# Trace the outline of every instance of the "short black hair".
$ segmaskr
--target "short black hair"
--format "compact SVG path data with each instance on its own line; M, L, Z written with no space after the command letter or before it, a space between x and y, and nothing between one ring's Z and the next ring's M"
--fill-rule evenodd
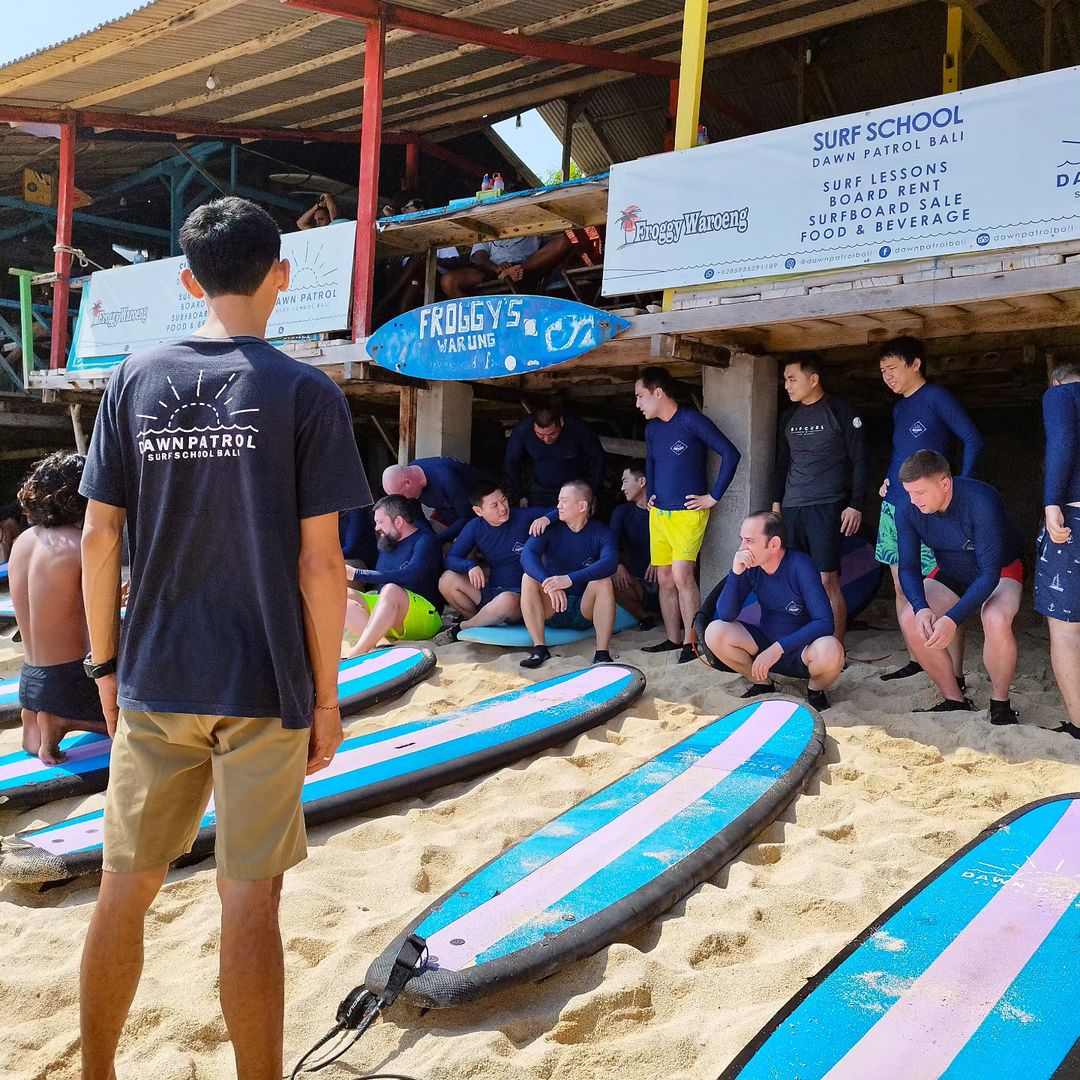
M643 369L639 374L638 379L649 392L660 388L667 397L675 398L675 382L669 372L658 366L650 366Z
M645 462L639 459L631 460L624 468L624 471L628 471L632 474L642 479L646 479L646 473Z
M919 450L908 457L901 466L899 472L899 480L902 484L913 483L919 480L942 475L951 476L951 468L946 458L938 452L931 450Z
M256 292L280 254L280 234L273 220L265 210L252 201L235 196L227 196L200 206L187 217L179 232L179 243L192 273L209 298L225 295L251 296Z
M391 520L400 517L410 524L415 523L418 517L422 515L422 511L417 501L398 494L385 495L375 502L372 512L382 509Z
M798 352L784 359L784 368L793 365L799 366L803 373L810 375L817 374L820 380L823 376L823 367L820 355L815 352Z
M561 408L554 403L541 406L532 412L532 420L534 425L541 428L548 428L562 423L563 417Z
M594 511L595 505L595 494L591 485L588 481L581 479L575 479L564 482L560 487L572 487L576 489L580 498L587 502L588 506L588 513L591 518Z
M484 479L475 484L470 491L470 501L472 506L479 508L486 498L497 491L503 491L503 486L488 479Z
M889 340L879 348L878 353L879 362L888 358L895 358L901 360L908 367L912 367L917 359L921 361L921 372L925 377L927 366L925 346L921 340L909 335L902 335Z
M781 547L786 549L787 545L786 529L781 515L771 510L762 510L749 514L747 520L761 520L766 543L775 537L779 537L781 541Z
M84 521L88 499L78 492L86 458L76 452L58 451L37 462L24 480L18 494L18 501L30 525L40 525L47 528L80 524Z
M1066 383L1080 381L1080 361L1063 361L1056 364L1051 371L1049 378L1050 382Z

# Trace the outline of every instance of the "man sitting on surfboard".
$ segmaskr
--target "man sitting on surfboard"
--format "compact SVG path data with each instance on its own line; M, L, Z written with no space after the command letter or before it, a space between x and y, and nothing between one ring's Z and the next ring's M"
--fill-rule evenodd
M984 663L991 680L990 722L999 726L1019 722L1010 702L1010 687L1017 667L1017 646L1012 626L1022 595L1022 539L1008 515L1000 494L990 485L965 477L953 477L947 460L937 451L919 450L906 459L897 477L911 500L896 510L900 584L907 602L900 612L901 628L912 654L945 698L928 712L970 711L975 707L958 684L949 650L959 626L979 609L984 632ZM931 551L938 566L924 581L921 562L921 544Z
M521 604L522 615L534 647L519 666L532 669L540 667L551 655L544 643L544 624L579 630L594 626L596 634L596 649L592 663L611 662L609 647L614 628L615 604L613 577L618 565L618 548L614 535L608 527L592 519L594 495L590 486L582 480L563 485L557 500L558 522L526 542L522 555Z
M374 525L380 551L374 570L347 567L346 573L353 588L361 590L359 599L348 599L345 626L359 635L357 643L348 653L349 658L371 652L384 637L391 641L431 639L441 628L439 578L442 567L441 542L430 529L416 524L421 509L414 501L399 495L387 495L374 504Z
M435 640L438 645L456 642L460 630L481 626L492 626L521 620L520 598L522 575L521 554L530 535L539 535L557 515L557 511L532 508L511 508L507 496L501 487L489 481L484 481L473 489L472 504L475 517L458 536L446 557L446 569L439 582L440 593L464 619L445 630ZM470 557L475 552L482 556L486 568Z
M834 635L834 617L830 601L811 555L787 549L783 518L774 511L761 511L745 519L740 529L740 544L717 605L717 619L706 628L705 642L717 657L753 684L740 696L750 698L775 691L772 673L807 681L807 702L820 712L830 707L825 691L839 677L844 665L844 647ZM751 592L755 593L762 613L759 627L737 620Z
M420 458L408 465L390 465L384 471L382 477L383 488L387 495L399 495L419 502L433 511L432 524L442 543L452 543L473 517L470 491L486 477L472 465L451 457Z
M83 600L80 543L87 501L78 491L85 461L81 455L60 451L37 463L17 495L31 527L18 536L12 548L9 567L12 598L25 653L18 696L22 710L23 749L47 764L57 764L65 758L58 745L67 732L79 730L106 734L106 724L96 685L84 674L82 662L89 645Z

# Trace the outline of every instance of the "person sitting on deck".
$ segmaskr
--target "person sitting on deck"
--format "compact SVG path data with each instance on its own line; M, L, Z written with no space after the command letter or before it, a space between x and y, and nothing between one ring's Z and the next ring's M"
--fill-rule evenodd
M508 283L513 291L528 293L535 290L542 275L560 265L570 250L570 242L565 233L560 233L544 242L539 236L508 237L474 244L471 250L471 267L451 271L441 276L440 283L445 295L452 299L470 296L476 288L486 282L498 280Z
M984 633L984 663L991 681L990 722L998 726L1019 722L1010 702L1010 688L1017 667L1017 645L1012 626L1022 595L1022 539L1008 514L1001 496L992 486L967 477L954 477L946 459L934 450L920 450L907 457L897 476L910 500L896 510L900 586L907 601L900 613L900 625L912 654L945 698L928 712L968 711L974 708L956 676L949 648L961 625L979 610ZM930 550L938 566L924 581L921 560L922 545Z
M296 224L298 230L306 230L326 226L337 220L339 215L335 200L331 194L327 193L319 196L315 204L306 211L297 219Z
M389 495L400 495L407 499L414 499L432 510L432 523L442 543L452 543L474 516L470 493L486 477L472 465L451 457L430 457L418 459L407 465L390 465L384 471L382 477L383 490Z
M521 554L530 535L539 535L557 515L557 511L534 508L511 508L503 488L486 480L475 488L472 494L473 511L476 516L461 532L446 556L446 568L438 585L443 596L465 619L451 626L436 638L436 644L447 644L456 640L461 629L521 621L520 597L522 574ZM486 569L471 557L474 552L478 552L486 564Z
M645 464L638 460L623 470L621 489L626 501L614 509L609 523L619 545L620 563L614 578L617 603L640 620L640 629L651 629L655 624L654 612L658 604L657 569L651 562L649 515Z
M583 630L592 625L597 636L593 663L611 662L609 647L614 628L615 604L613 577L618 565L618 549L614 535L608 527L592 519L594 493L585 481L574 481L563 486L557 500L559 522L527 541L522 556L523 569L521 603L522 615L534 647L519 666L532 669L540 667L551 655L544 643L545 623L557 628Z
M67 733L77 730L107 734L97 684L84 673L83 662L90 648L82 593L81 534L88 500L78 491L86 459L77 453L56 452L38 463L23 484L17 496L31 526L16 538L10 555L9 576L13 603L25 654L20 680L19 699L22 711L23 749L46 764L57 764L65 758L58 745Z
M753 684L741 696L746 699L774 691L772 673L807 681L807 702L820 712L830 707L825 691L839 677L844 665L844 647L834 634L834 617L830 601L811 555L787 548L783 518L775 511L761 511L745 519L740 529L740 543L717 605L717 619L706 628L705 642L714 655ZM752 591L756 596L762 613L759 627L737 619Z
M382 640L428 640L441 629L438 583L442 564L441 543L429 528L416 526L420 510L416 503L399 495L388 495L376 502L374 508L374 524L380 552L374 570L346 567L346 573L352 587L361 591L358 599L348 598L345 627L358 635L358 643L347 653L351 658L370 652Z

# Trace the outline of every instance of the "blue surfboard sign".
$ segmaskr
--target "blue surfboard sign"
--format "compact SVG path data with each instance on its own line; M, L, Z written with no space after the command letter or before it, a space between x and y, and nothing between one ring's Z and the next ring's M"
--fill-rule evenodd
M367 350L374 363L404 375L433 380L462 380L504 377L559 365L590 351L622 332L631 324L626 319L586 305L543 296L502 294L483 297L455 299L416 308L383 325L367 342Z

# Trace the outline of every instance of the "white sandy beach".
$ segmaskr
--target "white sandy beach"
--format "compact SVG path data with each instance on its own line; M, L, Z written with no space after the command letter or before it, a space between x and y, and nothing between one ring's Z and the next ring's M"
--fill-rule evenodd
M1057 725L1062 713L1050 670L1045 628L1026 602L1020 623L1021 663L1013 698L1023 717L1020 728L991 728L984 714L915 717L908 709L933 704L937 695L926 677L881 684L876 675L904 660L889 601L879 600L863 618L874 627L849 634L849 655L860 659L893 655L875 668L854 662L833 691L826 751L800 797L738 859L659 919L628 939L547 979L455 1011L427 1013L397 1005L327 1077L348 1077L383 1068L425 1080L624 1080L713 1078L802 983L896 898L987 825L1028 800L1080 789L1080 743L1039 729ZM289 1064L330 1026L337 1003L405 922L463 877L530 831L716 716L737 707L742 679L638 651L657 634L623 634L614 645L622 661L640 666L650 681L644 697L624 715L566 745L487 777L310 831L310 858L287 876L282 908L286 963L286 1057ZM145 974L120 1049L118 1077L163 1080L208 1080L232 1076L232 1058L216 998L218 915L212 860L171 874L148 922ZM46 890L0 884L0 1075L11 1080L66 1080L77 1075L77 972L80 947L98 885L93 878ZM441 650L436 675L400 700L352 722L352 733L445 710L588 663L591 645L563 649L540 673L521 673L517 655L462 643ZM0 811L3 834L99 806L103 796L62 801L21 815ZM989 685L977 662L978 634L971 634L967 667L975 700L985 707ZM0 753L18 748L17 730L0 731Z

